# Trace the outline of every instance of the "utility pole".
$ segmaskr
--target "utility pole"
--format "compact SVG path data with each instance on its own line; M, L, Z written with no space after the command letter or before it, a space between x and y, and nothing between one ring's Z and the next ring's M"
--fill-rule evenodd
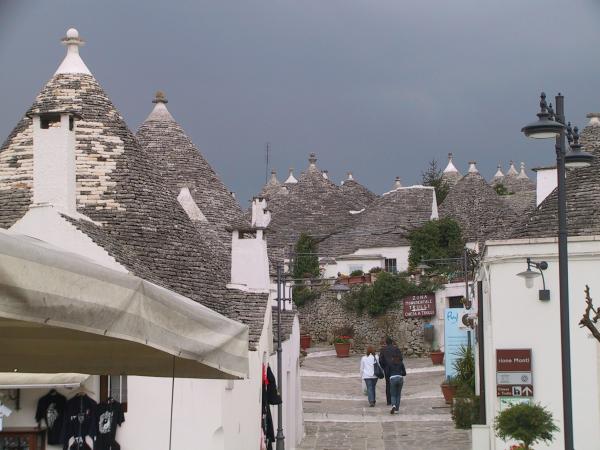
M282 391L282 351L281 344L282 346L281 337L281 310L282 302L285 298L285 286L283 283L283 269L282 265L278 265L277 270L277 386L281 397ZM283 419L282 408L282 401L277 406L278 418L278 422L276 438L276 450L284 450L285 447L282 423Z

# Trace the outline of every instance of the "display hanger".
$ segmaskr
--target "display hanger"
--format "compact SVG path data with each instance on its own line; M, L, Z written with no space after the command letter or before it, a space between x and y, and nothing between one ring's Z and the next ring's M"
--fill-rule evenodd
M89 390L83 385L81 385L76 389L74 393L74 397L77 396L87 395L89 396L93 395L93 392Z

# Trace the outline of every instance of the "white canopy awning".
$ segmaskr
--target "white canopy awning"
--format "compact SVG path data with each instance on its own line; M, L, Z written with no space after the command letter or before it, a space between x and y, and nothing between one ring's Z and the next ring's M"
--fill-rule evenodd
M243 378L248 374L248 327L225 317L181 295L134 276L103 267L81 256L61 250L41 241L0 230L0 372L112 374L201 378Z
M73 373L44 374L18 373L0 373L0 389L46 388L75 388L81 386L89 377L89 375Z

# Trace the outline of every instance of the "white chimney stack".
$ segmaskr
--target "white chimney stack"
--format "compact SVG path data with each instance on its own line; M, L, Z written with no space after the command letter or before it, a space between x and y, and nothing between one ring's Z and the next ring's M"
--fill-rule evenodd
M33 124L33 203L38 205L45 204L50 204L67 214L73 215L76 211L76 177L75 136L76 118L74 114L69 112L32 114Z

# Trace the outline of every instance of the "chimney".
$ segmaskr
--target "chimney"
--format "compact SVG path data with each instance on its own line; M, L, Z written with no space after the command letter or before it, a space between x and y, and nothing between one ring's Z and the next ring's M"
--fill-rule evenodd
M55 112L49 113L32 114L33 124L33 203L38 205L45 204L50 204L67 214L73 215L76 211L76 174L75 141L76 118L79 118L72 112Z
M271 218L271 213L267 209L267 203L265 199L260 197L255 197L252 202L252 216L251 223L252 227L259 228L265 228L269 225Z

